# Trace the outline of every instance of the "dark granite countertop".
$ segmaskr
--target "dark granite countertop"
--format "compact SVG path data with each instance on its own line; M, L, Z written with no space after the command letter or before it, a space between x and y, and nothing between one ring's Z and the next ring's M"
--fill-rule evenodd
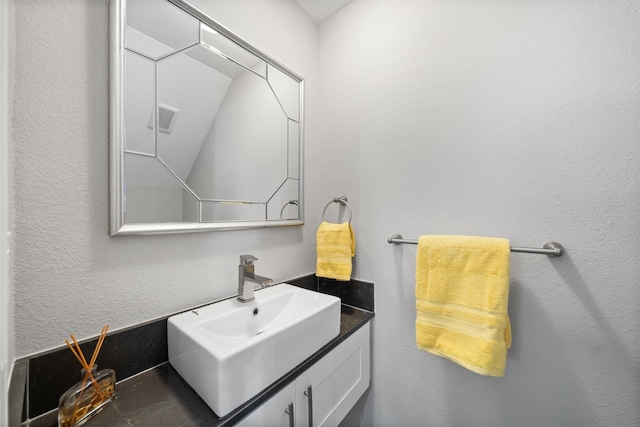
M291 371L259 394L224 418L219 418L173 368L168 362L118 383L116 399L95 417L86 423L86 427L163 426L180 427L201 426L220 427L233 425L292 381L301 373L329 352L373 317L373 313L342 304L340 335ZM53 411L31 420L27 426L34 427L57 427L57 412Z

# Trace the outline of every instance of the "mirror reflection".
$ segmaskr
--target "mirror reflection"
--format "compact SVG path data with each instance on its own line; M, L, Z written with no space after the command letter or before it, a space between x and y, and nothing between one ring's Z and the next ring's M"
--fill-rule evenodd
M114 183L123 195L114 235L133 224L145 225L141 229L152 233L156 224L165 231L192 231L188 225L199 224L197 229L242 228L275 225L301 224L301 119L302 79L255 50L250 50L238 37L196 10L175 6L184 2L127 0L125 10L123 65L123 139L120 143L123 155L122 180ZM164 223L179 223L170 227Z

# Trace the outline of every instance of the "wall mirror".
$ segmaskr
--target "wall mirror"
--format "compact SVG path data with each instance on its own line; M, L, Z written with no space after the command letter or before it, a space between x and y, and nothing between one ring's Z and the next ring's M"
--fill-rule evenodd
M111 235L145 233L167 233L239 229L303 224L303 176L302 172L304 83L302 78L248 43L200 10L184 0L119 0L111 2L111 188Z

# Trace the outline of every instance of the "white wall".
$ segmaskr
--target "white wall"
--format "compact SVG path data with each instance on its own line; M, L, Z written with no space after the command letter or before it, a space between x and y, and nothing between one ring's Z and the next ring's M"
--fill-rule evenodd
M105 1L77 1L16 2L16 70L13 82L15 93L12 151L15 183L12 193L15 200L15 256L14 260L16 352L18 357L60 346L71 332L79 338L97 335L102 325L107 324L114 330L237 293L237 264L239 255L249 253L258 256L257 273L281 280L312 272L315 258L315 225L317 221L317 111L317 27L292 1L246 2L206 1L203 6L235 32L306 78L307 85L306 160L306 214L309 225L265 230L203 233L183 235L108 237L108 6Z
M320 201L341 193L349 196L357 242L355 276L375 282L376 302L372 389L366 403L362 426L630 426L639 424L640 377L639 373L640 195L640 3L607 1L576 2L416 1L355 1L320 25ZM507 237L516 246L538 246L555 239L566 247L567 255L555 260L542 255L516 254L512 256L510 312L514 338L504 379L478 376L446 360L416 349L414 294L415 246L390 246L385 240L396 232L412 240L423 234L463 234Z
M10 213L9 190L10 182L9 163L10 113L10 88L9 83L10 75L11 35L13 11L8 2L0 2L0 397L0 425L8 425L8 404L7 397L14 353L12 290L9 271L10 257Z
M11 289L9 279L9 153L9 69L9 58L10 14L8 2L1 2L0 7L0 425L8 424L8 408L7 395L9 388L9 378L11 374L11 365L13 361L13 345L12 322Z

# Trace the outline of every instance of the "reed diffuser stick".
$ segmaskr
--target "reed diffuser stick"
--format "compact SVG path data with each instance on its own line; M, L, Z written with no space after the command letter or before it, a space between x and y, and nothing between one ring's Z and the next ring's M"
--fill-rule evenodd
M98 341L93 354L89 366L91 369L94 365L97 358L99 352L106 336L107 331L109 327L105 325L102 330Z
M86 373L83 382L83 386L90 377L93 385L99 390L99 386L97 386L95 380L91 374L91 370L84 359L82 352L79 346L77 347L77 351L66 339L65 342L84 369Z
M79 355L78 359L86 372L83 382L84 384L89 378L98 392L100 390L99 386L91 373L91 366L89 366L79 345L74 335L70 335L75 345L78 356Z

